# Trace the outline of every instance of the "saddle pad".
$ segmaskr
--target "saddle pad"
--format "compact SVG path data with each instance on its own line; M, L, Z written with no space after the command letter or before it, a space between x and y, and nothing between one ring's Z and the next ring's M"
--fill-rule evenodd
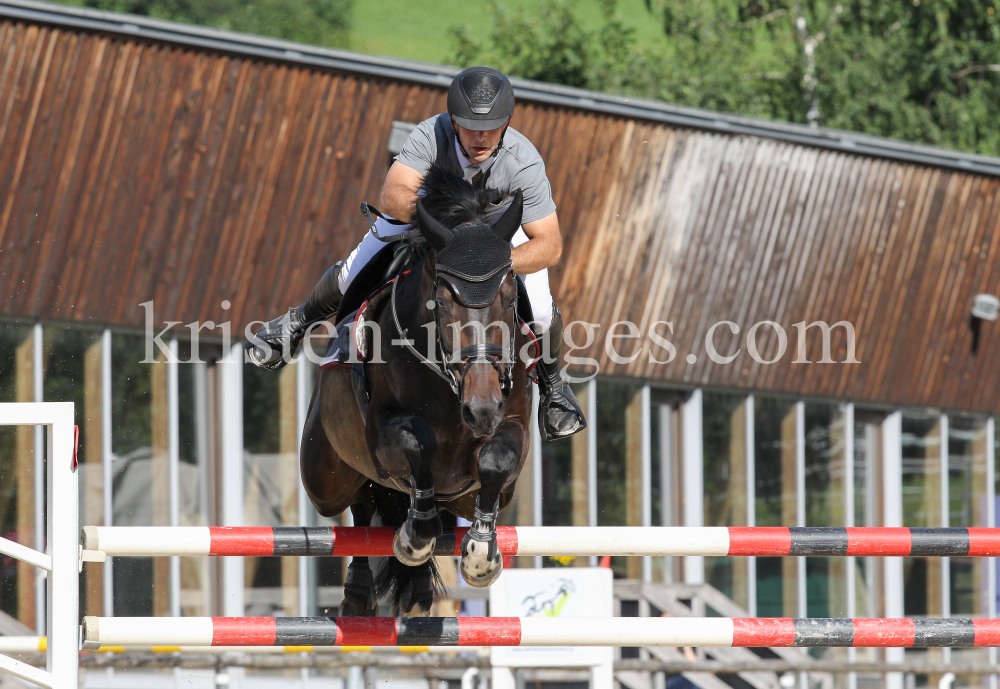
M336 334L329 341L323 358L319 364L319 369L322 370L337 365L349 366L354 362L360 361L354 341L355 321L357 312L352 312L336 326Z

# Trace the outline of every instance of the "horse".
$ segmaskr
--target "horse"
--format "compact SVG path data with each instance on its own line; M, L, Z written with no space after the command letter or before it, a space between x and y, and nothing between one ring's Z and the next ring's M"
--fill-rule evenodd
M389 596L393 615L426 613L442 587L432 556L444 528L440 510L473 522L461 544L461 573L472 586L484 587L494 582L504 568L496 538L497 513L509 504L529 447L530 392L525 356L514 356L531 342L529 331L518 324L517 307L519 288L512 270L510 240L520 225L523 201L520 189L492 228L486 221L488 211L496 208L495 192L476 190L460 176L434 165L424 178L424 196L417 201L417 228L401 241L411 257L408 269L384 289L392 293L373 320L377 326L365 367L368 401L366 413L357 400L349 367L335 366L322 370L314 388L300 447L300 478L317 512L329 518L350 509L354 526L370 526L375 521L396 528L393 558L386 558L378 577L374 577L367 557L354 557L348 569L340 616L377 616L379 597ZM356 328L371 328L367 321Z

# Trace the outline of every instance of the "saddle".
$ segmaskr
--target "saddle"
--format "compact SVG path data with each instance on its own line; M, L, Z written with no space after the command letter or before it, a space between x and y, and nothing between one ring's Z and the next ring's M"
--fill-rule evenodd
M375 288L357 309L347 315L337 324L335 334L328 343L325 354L319 365L319 369L323 370L332 366L343 366L351 369L351 381L356 400L363 417L367 418L370 401L370 393L364 363L372 358L371 343L369 339L369 330L363 326L366 321L375 321L390 296L389 288L397 275Z

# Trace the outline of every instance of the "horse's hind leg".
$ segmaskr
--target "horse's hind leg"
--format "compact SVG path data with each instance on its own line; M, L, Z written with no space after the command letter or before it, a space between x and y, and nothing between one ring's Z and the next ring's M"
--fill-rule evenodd
M376 452L385 465L396 464L402 459L411 467L410 486L411 505L406 520L397 532L394 541L394 555L406 565L417 566L427 562L433 554L436 538L443 534L443 527L436 508L432 463L437 447L434 430L427 421L419 417L405 414L392 408L384 408L378 412Z
M473 523L461 544L461 570L463 578L472 586L481 587L488 586L496 580L502 571L503 565L496 538L496 521L502 489L516 469L526 440L526 432L519 422L509 421L501 424L493 436L480 450L478 465L481 487L477 497Z
M344 598L337 613L341 616L377 616L379 611L374 577L367 557L352 557L344 587ZM369 490L361 490L358 495L358 501L351 505L351 511L355 526L364 527L370 526L376 508Z

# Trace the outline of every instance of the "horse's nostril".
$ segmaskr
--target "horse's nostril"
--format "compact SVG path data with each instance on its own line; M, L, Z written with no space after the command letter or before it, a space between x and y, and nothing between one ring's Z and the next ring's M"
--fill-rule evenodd
M463 404L462 408L462 412L463 420L469 428L474 428L476 424L476 419L475 415L468 404Z

